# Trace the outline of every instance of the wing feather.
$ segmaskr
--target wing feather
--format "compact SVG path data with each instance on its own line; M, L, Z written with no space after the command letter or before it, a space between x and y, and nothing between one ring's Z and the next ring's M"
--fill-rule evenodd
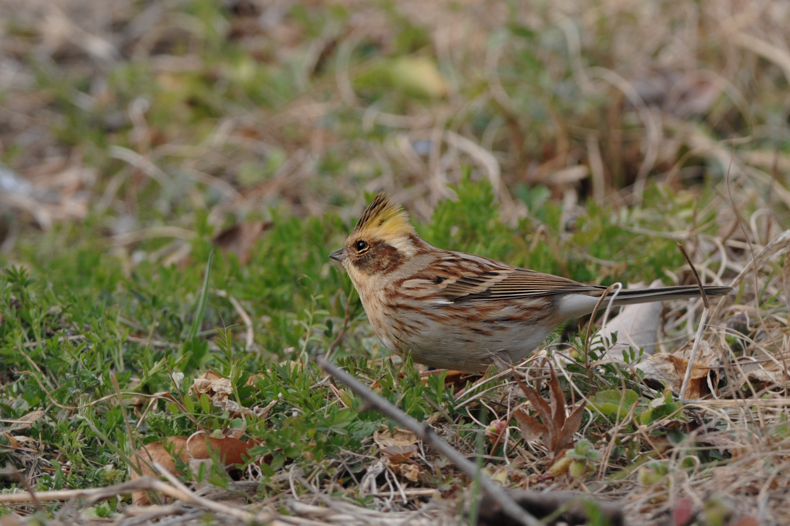
M482 257L458 253L453 253L452 264L434 266L437 276L423 276L437 284L435 295L453 302L483 300L513 300L572 293L582 294L603 291L605 287L587 285L562 277L511 266Z

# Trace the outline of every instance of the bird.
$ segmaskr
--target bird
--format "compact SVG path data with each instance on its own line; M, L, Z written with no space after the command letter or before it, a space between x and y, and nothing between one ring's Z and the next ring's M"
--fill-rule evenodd
M384 193L379 193L364 211L342 247L328 256L342 264L356 289L373 330L386 348L402 356L409 352L414 362L441 369L450 369L470 373L482 373L493 363L517 363L529 356L561 323L593 312L608 287L584 284L567 278L518 267L482 256L437 248L421 238L411 224L407 213ZM701 296L700 286L690 285L619 291L615 297L611 291L606 297L615 306L691 298ZM731 286L703 286L706 296L721 296L730 293Z

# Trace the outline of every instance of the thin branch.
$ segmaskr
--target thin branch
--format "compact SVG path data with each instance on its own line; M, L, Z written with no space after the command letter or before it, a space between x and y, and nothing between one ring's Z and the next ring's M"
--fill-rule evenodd
M481 487L486 494L498 504L506 515L518 523L528 526L537 526L541 523L527 511L519 506L504 489L493 482L484 474L479 472L476 464L468 459L464 455L438 436L428 424L422 424L383 398L379 396L348 373L331 363L323 356L318 356L315 361L326 372L348 387L365 401L370 407L412 432L427 444L454 463L463 473L471 479L479 478Z
M60 490L36 492L34 496L27 492L22 492L7 494L0 494L0 504L8 505L29 503L37 500L41 502L66 501L79 498L85 498L93 503L120 495L129 494L138 491L159 491L175 498L173 494L174 488L150 476L145 476L127 482L106 487L69 490Z
M704 286L695 266L692 261L684 247L679 241L675 240L677 246L681 252L689 266L692 272L696 282L699 288L702 299L706 309L710 309L710 304Z
M157 472L168 480L173 485L173 489L180 494L178 497L172 497L186 502L200 506L213 512L233 517L249 524L253 523L268 522L274 518L269 512L265 511L260 512L258 516L242 509L225 505L199 496L193 492L182 483L171 473L160 464L154 461L153 465Z
M704 306L687 366L679 395L681 399L685 399L685 395L689 384L696 359L700 343L705 329L710 308L710 304L701 279L694 265L684 247L680 242L675 241L679 249L690 267L700 291Z

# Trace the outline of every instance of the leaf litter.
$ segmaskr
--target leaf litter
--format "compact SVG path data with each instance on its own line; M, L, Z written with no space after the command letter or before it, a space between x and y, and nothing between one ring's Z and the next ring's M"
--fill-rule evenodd
M131 6L115 5L94 27L82 27L90 2L64 2L40 24L42 6L16 1L3 6L4 18L18 20L2 37L2 74L3 160L12 169L15 191L0 194L3 250L9 250L32 229L81 224L95 203L101 211L164 210L173 203L150 198L163 181L173 202L193 198L200 213L227 195L208 218L215 232L223 232L229 211L239 211L227 233L216 238L217 244L245 261L269 224L245 212L276 204L300 216L319 214L360 198L360 182L411 196L416 215L425 220L471 165L472 176L496 181L502 217L515 223L524 207L515 196L521 175L552 181L551 192L571 205L579 198L579 184L606 190L614 178L638 174L665 175L676 188L701 175L689 156L701 156L704 165L727 175L727 186L715 190L733 201L718 201L715 222L698 224L698 216L680 218L676 231L719 248L698 254L706 280L737 274L738 305L721 304L713 314L692 369L692 382L679 420L674 398L689 360L689 344L664 341L636 367L668 389L646 402L634 383L594 393L586 410L603 409L622 427L606 428L577 419L551 384L548 402L535 389L527 396L538 418L521 406L514 413L521 432L542 444L537 456L531 442L521 449L500 425L496 441L508 452L495 460L516 465L511 473L545 468L545 452L575 451L574 432L591 439L610 434L614 461L601 469L603 480L582 479L588 490L616 498L636 522L682 524L694 519L712 524L788 524L787 487L788 456L787 367L788 237L774 203L790 203L782 177L789 158L779 145L731 143L732 114L750 124L762 119L761 108L743 103L760 99L735 80L717 76L715 58L707 70L672 62L685 44L701 52L697 59L711 60L699 42L716 43L709 30L730 21L728 11L693 7L693 24L659 11L677 24L656 24L655 6L611 6L604 29L614 58L647 108L637 111L628 86L573 58L576 51L586 61L588 42L595 41L598 5L560 2L551 18L537 10L514 20L505 43L485 39L508 15L501 6L488 5L480 11L403 3L396 8L428 33L439 59L431 64L429 95L454 115L468 111L456 72L459 57L484 66L490 82L481 94L505 111L479 138L465 122L452 134L435 134L443 125L417 103L400 115L372 104L355 92L349 67L330 74L338 90L325 98L322 86L281 110L262 109L221 120L204 144L174 127L161 126L109 86L103 72L127 55L151 60L157 78L190 93L185 107L215 104L191 88L190 75L223 76L222 68L202 71L199 24L170 9L134 11ZM229 36L253 49L261 64L300 55L315 73L330 64L335 50L339 64L384 42L392 47L397 32L386 23L391 14L358 8L355 14L376 38L352 28L326 33L310 47L298 21L273 5L262 13L237 8ZM247 508L284 506L272 524L293 524L297 517L317 523L455 523L455 508L424 502L424 487L404 489L409 505L388 497L384 483L370 508L335 497L337 486L322 486L284 470L273 476L289 484L291 493L263 503L251 497ZM513 68L513 55L533 65L552 58L542 30L560 27L569 45L574 84L582 93L610 101L605 111L570 119L556 112L569 101L558 101L537 154L525 137L539 134L519 121L526 91L497 67ZM786 63L786 52L761 35L781 37L790 25L778 4L766 6L738 27L732 49L711 45L730 64L751 64L742 76L765 79L765 88ZM75 122L61 108L90 108L94 126L112 133L120 123L131 122L131 152L96 170L92 144L73 147L56 138L48 122ZM20 464L31 481L41 480L41 473L68 473L74 466L50 463L49 444L25 435L27 423L6 427L1 451ZM35 35L37 62L83 73L88 89L32 91L37 72L27 66L26 39ZM363 124L386 136L381 142L348 140L326 128L339 115L337 100ZM364 144L363 157L374 157L381 173L362 162L349 166L349 178L315 176L332 165L323 156L339 146L351 157L357 144ZM204 392L215 406L235 417L249 413L229 397L229 383L207 377ZM200 522L200 504L186 500L182 507L147 511L150 517ZM457 422L446 422L438 412L429 420L469 455L476 454ZM232 175L243 161L272 167L248 189ZM539 488L579 487L579 480L529 477L504 479ZM376 446L395 466L410 464L413 444ZM482 390L497 382L484 379L469 388L467 399L503 411ZM53 520L72 524L83 507L76 499L62 506ZM665 314L664 326L691 324L693 309ZM190 173L208 187L209 198L174 174ZM117 249L118 257L142 261L132 242ZM205 456L189 447L178 447L183 465ZM572 387L586 380L557 360ZM639 202L643 195L608 191L614 200ZM556 12L576 22L557 26ZM641 119L643 136L636 141L634 122ZM29 412L28 423L51 418ZM110 31L133 21L134 31ZM269 48L266 35L278 35L277 45ZM417 151L416 144L429 146L424 160ZM630 44L648 34L644 48ZM341 212L349 218L356 212L351 205ZM16 508L23 515L32 509L26 504ZM542 45L529 47L536 35ZM450 491L444 501L460 498ZM744 312L750 320L741 330Z

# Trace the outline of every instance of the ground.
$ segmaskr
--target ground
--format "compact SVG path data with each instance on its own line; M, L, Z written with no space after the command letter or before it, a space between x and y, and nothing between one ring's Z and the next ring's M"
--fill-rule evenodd
M788 350L790 159L790 5L752 0L495 2L489 1L390 2L6 0L0 3L0 456L0 524L268 522L275 524L473 524L483 490L425 439L408 432L315 364L322 355L447 441L497 483L519 491L574 491L617 506L630 524L787 524L790 447ZM619 361L583 319L559 329L515 376L491 370L482 378L432 371L390 355L375 338L348 277L327 255L341 245L366 203L381 190L406 207L420 235L438 247L471 252L589 283L724 284L735 291L723 300L667 302L657 314L619 319L655 330L656 349L630 350L619 332Z

